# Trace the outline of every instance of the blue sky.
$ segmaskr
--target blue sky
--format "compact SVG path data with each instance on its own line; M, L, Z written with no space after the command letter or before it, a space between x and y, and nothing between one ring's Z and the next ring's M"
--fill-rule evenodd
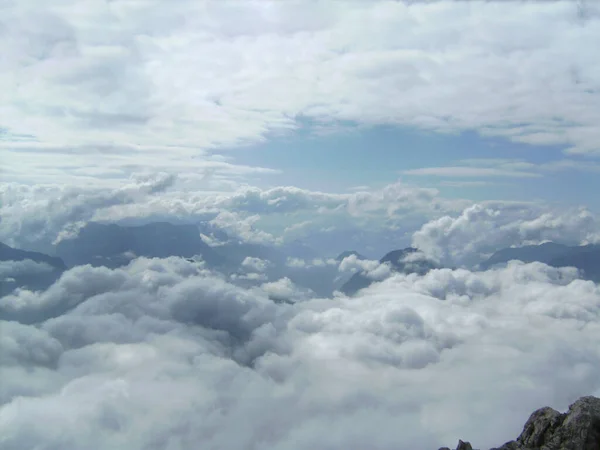
M541 201L566 205L576 203L598 210L600 203L596 194L600 188L600 178L597 163L592 159L565 156L565 146L534 145L512 142L506 139L480 136L475 130L454 134L445 134L396 126L376 126L368 128L344 124L325 134L319 133L319 129L308 122L284 136L274 136L266 142L248 146L231 152L237 162L243 164L254 164L280 170L282 174L269 176L266 180L274 185L289 184L312 190L342 192L358 188L378 188L398 180L424 187L436 187L446 196L470 199L474 201L495 200L524 201ZM403 172L418 169L436 167L498 167L500 158L504 164L512 162L528 163L535 167L568 160L583 167L551 171L534 168L530 173L537 176L526 177L519 173L493 176L486 172L463 175L417 175ZM589 165L592 170L585 170L584 165Z

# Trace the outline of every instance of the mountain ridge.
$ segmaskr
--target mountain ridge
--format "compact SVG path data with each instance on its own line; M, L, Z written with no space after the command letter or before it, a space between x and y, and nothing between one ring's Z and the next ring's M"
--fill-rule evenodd
M486 260L479 264L479 269L484 270L490 269L495 266L508 263L511 260L518 260L525 263L536 262L544 263L553 267L574 267L580 270L583 278L597 282L600 282L600 245L594 244L575 246L569 246L550 242L537 245L533 245L501 249L493 254Z
M425 258L417 258L413 261L405 261L411 254L415 254L419 252L418 248L408 247L403 249L393 250L385 254L379 261L380 264L385 264L389 265L392 272L401 273L415 273L423 275L438 266L432 261ZM360 290L365 288L372 284L374 280L368 277L367 273L363 270L356 273L340 288L341 293L352 296Z

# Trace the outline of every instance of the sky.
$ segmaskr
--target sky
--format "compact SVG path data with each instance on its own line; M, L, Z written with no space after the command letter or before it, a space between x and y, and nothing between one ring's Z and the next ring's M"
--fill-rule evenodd
M359 186L381 186L399 180L420 186L436 186L444 194L478 200L482 198L581 202L597 209L597 201L584 193L595 190L598 170L598 64L593 44L599 32L598 7L594 2L278 2L237 0L221 2L179 1L173 8L154 1L78 2L60 1L41 7L35 0L3 3L2 51L2 164L4 180L27 183L54 183L58 178L71 185L116 185L137 172L162 170L195 178L208 173L225 183L248 183L268 187L287 181L300 188L340 192Z
M126 225L154 222L209 224L239 242L277 249L289 256L286 265L308 275L327 270L341 277L355 269L377 272L376 282L353 299L338 293L324 297L286 278L268 278L273 262L249 255L233 278L201 262L177 258L135 258L124 268L72 266L52 286L42 290L17 289L0 299L0 444L1 448L188 450L202 442L213 449L434 449L466 439L485 449L516 438L531 411L544 405L563 410L581 395L598 395L600 289L571 270L532 262L477 272L475 266L500 248L553 241L572 245L600 243L600 62L594 42L600 42L600 3L593 1L458 1L80 0L7 0L0 2L0 242L18 248L54 254L63 240L74 239L90 221ZM392 274L377 262L385 253L411 245L442 267L423 275ZM49 272L45 264L10 260L0 263L2 281L20 274ZM369 259L334 260L343 250L357 250ZM316 254L304 260L294 253L303 244ZM205 235L208 245L222 245Z

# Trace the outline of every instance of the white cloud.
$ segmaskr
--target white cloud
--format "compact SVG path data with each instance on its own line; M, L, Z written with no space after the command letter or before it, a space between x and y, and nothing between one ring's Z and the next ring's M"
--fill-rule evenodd
M245 217L236 212L224 210L220 212L210 223L226 231L227 233L240 238L243 242L260 243L265 243L276 244L281 243L281 238L276 237L269 233L256 228L254 225L261 217L257 214Z
M9 244L26 245L42 242L46 244L76 234L81 226L94 218L98 211L118 205L134 204L169 189L175 181L175 176L165 173L158 173L150 176L131 177L131 181L115 189L88 189L84 190L63 185L42 185L0 184L0 212L3 219L0 223L0 238Z
M259 258L253 257L247 257L242 261L242 266L247 269L256 272L263 272L268 268L269 262L265 260Z
M290 257L288 257L286 262L287 266L291 267L292 268L303 268L307 266L307 265L306 261L300 258Z
M504 204L488 205L476 204L467 208L458 217L444 216L427 223L413 235L413 246L421 250L428 256L447 265L471 266L478 263L489 254L506 247L521 245L525 243L534 244L546 241L555 241L570 244L582 244L600 241L600 228L595 216L585 209L558 211L549 210L537 205L515 204Z
M6 278L12 278L21 275L31 275L47 273L55 270L56 269L46 263L33 261L34 260L26 259L25 260L17 261L6 260L0 261L0 282Z
M181 190L177 178L164 172L151 176L138 176L116 188L88 189L55 185L38 185L33 187L19 184L5 184L0 186L0 239L14 246L37 247L47 252L51 242L73 235L88 221L119 221L123 220L185 222L212 221L213 225L220 227L236 238L249 242L280 244L284 239L284 229L298 222L296 214L304 214L319 218L295 230L295 234L308 235L325 226L352 225L360 229L387 229L400 224L404 229L416 228L426 219L460 211L468 201L443 199L437 190L416 187L397 182L379 189L346 194L327 193L286 186L267 189L246 186L230 191ZM260 228L261 216L278 216L282 238Z
M295 284L288 278L284 277L276 281L265 283L260 286L260 289L266 293L271 298L276 301L295 302L306 300L314 296L314 294L308 289L301 288Z
M374 260L370 260L358 258L356 254L351 254L343 259L339 264L338 269L341 272L346 272L359 270L364 271L368 271L376 269L380 265L379 261Z
M240 281L261 282L265 282L269 279L264 273L252 272L244 274L233 274L229 277L233 281Z
M35 309L44 320L50 296L59 304L71 303L69 311L35 325L3 321L0 403L0 426L3 448L116 448L196 448L198 441L217 448L408 448L437 448L467 438L481 449L496 446L517 435L530 412L543 404L562 410L578 396L599 393L600 356L597 346L600 292L596 284L576 279L574 270L553 268L540 264L512 264L502 269L476 273L465 270L434 270L424 276L395 275L362 291L356 298L307 299L293 304L268 300L268 295L286 295L298 298L300 291L287 279L248 290L240 289L182 259L151 260L140 258L125 268L113 270L87 267L72 269L46 293L28 294L36 298L15 319L28 319Z
M521 3L506 2L372 2L319 4L300 2L252 2L202 3L183 1L167 6L155 0L145 0L131 4L66 1L41 7L36 1L3 4L2 74L0 84L3 124L3 148L11 160L10 176L21 180L70 174L82 180L128 176L133 167L160 168L187 173L207 169L222 162L210 159L213 148L255 142L275 133L284 133L298 126L297 118L308 118L322 129L341 121L355 121L362 125L393 124L451 133L470 129L520 142L568 146L570 153L598 153L598 61L589 43L598 39L598 7L588 2L585 16L573 1Z

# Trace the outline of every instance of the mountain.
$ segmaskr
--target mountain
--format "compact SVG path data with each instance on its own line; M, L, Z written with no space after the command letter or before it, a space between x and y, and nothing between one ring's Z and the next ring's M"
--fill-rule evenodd
M394 230L387 230L384 234L380 230L375 228L370 231L350 224L311 231L308 235L302 236L302 242L312 248L317 249L321 255L337 255L351 248L370 259L376 259L390 250L396 248L402 248L410 246L411 239L408 231L414 228L420 228L421 223L407 223L405 228Z
M47 255L43 253L23 250L11 247L5 244L0 242L0 261L16 261L31 260L38 263L45 263L58 270L66 270L67 267L61 258Z
M416 258L413 260L406 260L410 255L419 251L415 248L409 247L404 249L391 251L378 261L382 264L387 264L393 272L406 274L415 273L422 275L437 267L435 263L424 258ZM374 280L367 275L363 270L354 274L339 290L347 295L352 295L360 290L369 286Z
M363 260L368 259L356 251L351 250L353 251L345 251L341 253L336 257L336 261L340 262L347 257L354 255L356 256L358 260Z
M585 246L579 246L570 248L567 252L554 258L550 261L549 265L556 267L575 267L579 269L583 277L583 278L597 282L600 282L600 245L587 245Z
M600 245L569 246L553 243L543 243L545 244L527 246L515 248L507 248L494 253L490 258L479 265L482 270L486 270L496 265L505 264L511 260L519 260L526 263L533 262L541 262L554 267L574 267L580 270L584 278L594 281L600 282Z
M160 257L177 256L189 258L200 255L210 268L226 264L225 258L202 240L197 225L176 225L165 222L158 222L137 226L126 227L114 224L103 224L91 222L81 229L75 238L61 241L56 245L56 254L62 258L69 266L88 264L95 266L104 266L114 268L128 264L131 259L139 256L150 257Z
M564 245L550 242L537 245L531 245L527 246L503 249L495 253L487 260L480 264L481 269L486 270L497 264L504 264L511 260L519 260L526 263L533 262L540 262L548 264L555 258L567 253L571 247Z
M27 251L11 247L3 243L0 243L0 297L8 294L18 287L33 290L38 290L45 289L55 282L67 268L62 259L44 254L39 252Z
M600 399L591 396L581 398L571 405L566 413L561 413L549 407L539 409L532 414L525 424L522 432L518 438L492 450L591 450L600 448ZM471 443L460 440L456 450L473 450ZM438 450L450 450L447 446Z

